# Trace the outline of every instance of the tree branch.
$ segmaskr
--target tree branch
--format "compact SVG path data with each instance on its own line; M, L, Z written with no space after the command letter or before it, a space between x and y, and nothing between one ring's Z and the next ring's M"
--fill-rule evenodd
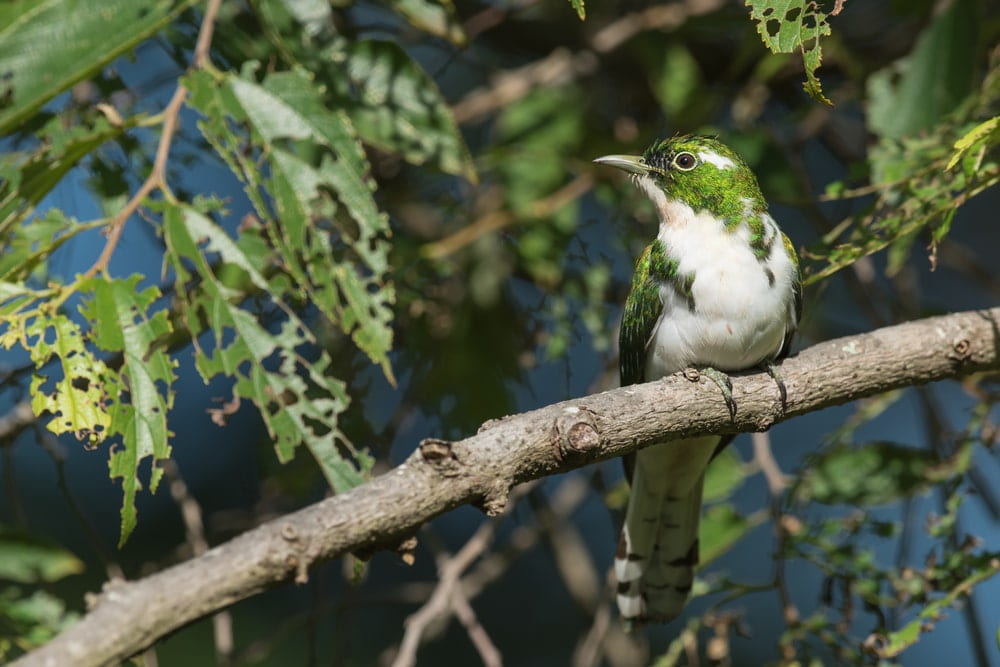
M680 373L660 381L626 387L571 400L485 424L477 434L455 443L426 438L404 464L368 483L265 524L188 561L137 581L109 583L90 610L79 622L14 665L97 665L124 660L180 627L287 580L305 581L310 565L354 551L390 547L413 534L422 523L463 504L475 504L492 516L503 510L513 485L622 455L652 443L699 434L763 430L784 419L898 388L1000 368L1000 307L920 320L816 345L783 362L781 370L787 389L787 403L783 411L774 382L764 373L735 375L732 384L738 412L733 422L715 385L707 380L692 384Z

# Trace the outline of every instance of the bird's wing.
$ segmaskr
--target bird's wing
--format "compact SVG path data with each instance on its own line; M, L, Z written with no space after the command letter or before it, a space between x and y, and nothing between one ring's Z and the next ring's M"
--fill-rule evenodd
M659 285L650 277L650 257L652 249L651 244L640 257L636 264L629 294L626 300L619 336L619 356L620 386L626 386L643 382L648 348L650 341L662 314L663 305L659 292ZM626 477L631 483L635 460L635 455L631 454L623 457Z

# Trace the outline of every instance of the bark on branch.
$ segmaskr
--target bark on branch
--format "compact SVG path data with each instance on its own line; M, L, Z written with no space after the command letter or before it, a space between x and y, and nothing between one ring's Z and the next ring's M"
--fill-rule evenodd
M492 515L502 510L513 485L622 455L652 443L699 434L763 430L780 421L815 410L902 387L1000 368L1000 308L925 319L815 345L784 361L780 368L787 390L787 403L782 407L774 381L762 372L732 377L737 416L732 422L716 385L704 378L694 383L680 373L663 380L574 399L485 424L477 434L457 442L425 438L408 460L388 473L354 489L265 524L184 563L134 582L107 584L88 613L79 622L14 665L100 665L128 658L180 627L289 579L304 582L312 564L354 551L369 551L399 544L425 522L460 505L473 503Z

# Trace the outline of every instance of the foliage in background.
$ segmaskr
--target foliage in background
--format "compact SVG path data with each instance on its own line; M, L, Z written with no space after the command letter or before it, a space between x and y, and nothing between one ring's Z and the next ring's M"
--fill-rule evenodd
M15 0L0 7L0 344L19 360L4 386L15 401L29 394L31 408L53 434L73 436L83 448L108 450L110 476L122 484L120 545L137 526L136 496L144 486L155 493L171 450L171 410L180 399L177 353L191 349L202 380L228 379L231 395L212 415L221 424L247 400L261 416L277 461L287 465L304 444L316 463L267 470L290 497L302 498L317 474L337 493L359 484L389 455L406 423L427 417L445 438L538 401L562 398L582 355L594 360L586 387L602 387L613 364L614 324L632 259L654 231L650 205L620 180L593 170L589 159L606 153L634 152L664 132L719 133L754 164L770 201L798 207L812 226L803 266L814 289L803 334L809 339L829 335L819 290L843 289L864 295L871 326L928 310L911 286L914 267L948 262L975 279L976 269L950 235L957 210L999 181L1000 53L980 3L957 0L933 11L926 1L892 9L873 3L748 0L745 12L719 3L673 3L627 12L592 6L583 25L563 3L453 6L449 0L362 2L267 0L222 3L208 64L191 59L204 14L194 2L101 0L97 2ZM833 655L847 663L896 657L963 595L996 572L999 552L966 537L958 514L969 484L988 494L970 471L971 457L992 452L990 384L968 383L978 406L961 434L930 433L931 450L859 436L900 394L867 401L800 469L789 493L776 493L770 509L744 510L733 495L762 471L729 451L715 461L707 482L702 541L705 562L720 556L770 518L778 562L806 562L824 578L816 609L800 616L787 598L778 654L788 661ZM0 579L15 582L0 588L0 658L41 643L74 618L67 604L40 586L82 568L70 554L3 531L0 535ZM727 639L743 622L730 610L751 593L788 586L778 574L760 586L709 574L698 579L695 594L714 594L708 613L692 619L657 664L675 664L701 632ZM927 526L936 559L921 566L881 560L870 540L896 540L911 527L885 521L873 508L912 500L932 488L943 496L942 512ZM121 55L162 50L171 91L184 91L180 108L123 80L113 65ZM191 163L221 163L244 190L245 201L227 201L183 177ZM120 275L117 227L130 239L151 232L158 256L142 274ZM827 185L820 205L803 154L817 145L836 158L842 179ZM103 212L92 220L52 203L54 191L81 186ZM112 262L94 256L67 272L66 249L104 248ZM877 44L864 38L863 23L901 25ZM157 139L171 138L166 172L156 182ZM612 509L625 497L620 484L605 490ZM491 77L481 63L494 63L508 75ZM571 0L571 9L584 19L584 2ZM150 196L130 202L146 181ZM868 631L852 636L862 614Z

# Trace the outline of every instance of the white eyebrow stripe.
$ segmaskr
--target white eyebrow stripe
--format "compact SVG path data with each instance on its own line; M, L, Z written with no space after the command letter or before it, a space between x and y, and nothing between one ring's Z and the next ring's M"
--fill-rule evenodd
M711 164L719 169L730 169L735 167L735 164L733 160L727 157L723 156L711 151L698 152L698 156L701 161Z

